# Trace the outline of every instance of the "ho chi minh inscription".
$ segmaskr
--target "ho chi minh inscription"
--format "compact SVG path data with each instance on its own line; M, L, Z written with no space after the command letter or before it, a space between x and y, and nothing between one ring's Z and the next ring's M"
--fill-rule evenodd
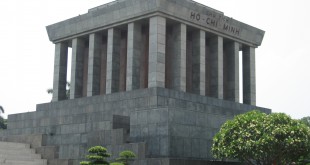
M206 13L208 14L197 13L199 12L190 11L189 14L190 20L197 23L201 24L201 25L210 27L215 28L221 31L223 31L240 37L241 29L230 24L230 22L232 19L225 16L216 14L211 12Z

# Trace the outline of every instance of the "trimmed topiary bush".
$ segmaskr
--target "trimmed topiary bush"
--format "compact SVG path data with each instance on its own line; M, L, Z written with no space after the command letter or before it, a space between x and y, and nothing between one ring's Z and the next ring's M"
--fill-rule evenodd
M127 150L125 151L121 151L123 152L119 153L119 158L116 159L116 161L122 163L120 164L129 165L129 162L134 160L136 157L136 155L131 151Z
M129 162L135 160L133 159L137 157L136 156L133 152L128 150L124 151L121 152L115 162L109 163L110 162L106 159L112 156L111 155L110 152L109 154L106 148L101 146L96 146L92 147L87 151L91 154L85 156L89 160L80 162L80 165L129 165Z
M106 159L110 157L112 155L108 153L106 148L101 146L95 146L93 147L92 147L87 151L91 154L87 155L86 154L86 159L87 157L88 161L84 161L80 162L80 165L109 165L109 163Z

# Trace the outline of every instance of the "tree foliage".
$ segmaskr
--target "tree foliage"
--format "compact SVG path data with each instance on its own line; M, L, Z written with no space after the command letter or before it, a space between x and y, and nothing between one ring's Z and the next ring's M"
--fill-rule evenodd
M268 115L255 110L247 113L237 116L232 120L227 121L221 128L219 132L215 136L213 140L212 152L215 158L222 159L234 159L251 164L263 165L280 164L287 164L298 161L299 157L307 155L310 151L310 128L298 120L294 120L282 113L275 113Z
M112 155L108 153L106 148L101 146L95 146L90 148L89 147L88 152L91 154L87 155L86 154L86 159L87 157L88 161L83 161L79 163L82 165L109 165L109 161L108 163L107 158L111 156Z
M310 127L310 116L306 116L308 117L304 117L300 120L303 122L308 126Z
M4 109L0 104L0 129L6 129L7 127L7 120L2 117L1 114L5 113Z
M89 148L88 152L91 154L85 156L89 160L80 162L80 165L129 165L129 162L133 160L137 156L131 151L127 150L120 153L119 154L119 158L117 158L115 162L110 163L107 159L107 158L111 157L111 156L110 152L109 154L106 148L101 146L96 146Z
M114 162L110 163L110 165L125 165L123 163L117 162Z
M310 151L307 156L301 156L300 161L303 162L307 162L307 165L310 165ZM306 116L308 117L304 117L300 120L304 123L310 128L310 116Z
M116 160L124 165L129 165L129 162L135 160L133 159L137 156L131 151L125 150L127 151L121 151L123 152L119 153L119 158L116 159Z
M7 129L7 119L4 119L4 118L0 116L0 130L3 129Z

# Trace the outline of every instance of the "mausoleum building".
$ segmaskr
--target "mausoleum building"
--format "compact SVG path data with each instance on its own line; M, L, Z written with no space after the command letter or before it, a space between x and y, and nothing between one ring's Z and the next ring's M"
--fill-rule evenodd
M70 99L108 94L117 92L156 87L165 88L227 100L239 102L239 65L243 67L243 103L254 105L256 101L255 94L255 50L261 43L264 35L264 31L225 16L222 12L216 10L192 1L165 1L161 0L149 1L144 0L140 1L123 0L125 1L115 1L89 10L87 14L76 17L48 26L47 29L50 40L55 44L54 85L53 101L65 100L66 96L66 79L68 52L68 47L72 47L71 86ZM242 51L243 63L239 64L239 51Z
M91 9L85 14L62 21L46 27L49 38L55 45L55 53L53 83L53 95L52 102L37 105L37 111L11 115L8 119L8 130L0 133L0 139L30 142L35 137L41 139L41 143L37 149L45 155L51 164L67 163L76 164L84 158L88 147L96 145L106 146L115 156L120 151L126 149L133 150L138 156L134 164L149 165L153 164L166 165L191 165L210 162L214 160L211 154L212 138L226 120L232 118L236 115L255 109L270 113L269 109L256 106L255 49L261 45L264 35L264 31L246 24L224 15L224 13L191 0L118 0ZM71 70L69 99L66 91L67 75L67 70ZM54 158L48 155L45 150L54 154ZM72 59L71 66L68 66L68 59Z

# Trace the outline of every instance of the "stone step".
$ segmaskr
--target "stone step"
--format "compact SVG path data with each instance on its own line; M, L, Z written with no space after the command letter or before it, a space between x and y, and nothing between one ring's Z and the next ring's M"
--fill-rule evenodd
M4 149L8 149L10 148L15 149L30 148L30 144L19 143L7 142L0 142L0 148Z
M17 155L26 154L34 154L36 153L35 150L36 149L24 148L17 149L7 148L0 148L0 155L3 154L13 154Z
M35 150L30 148L30 145L28 144L19 143L7 142L0 142L0 165L47 165L47 160L43 159L41 159L41 155L39 154L35 154Z
M73 164L72 160L62 159L51 159L49 160L48 161L48 165L66 165Z
M35 159L31 161L14 160L8 160L0 161L0 165L47 165L47 160L41 159Z
M41 155L37 154L9 154L3 153L5 154L0 154L0 159L4 159L17 160L28 160L41 159Z

